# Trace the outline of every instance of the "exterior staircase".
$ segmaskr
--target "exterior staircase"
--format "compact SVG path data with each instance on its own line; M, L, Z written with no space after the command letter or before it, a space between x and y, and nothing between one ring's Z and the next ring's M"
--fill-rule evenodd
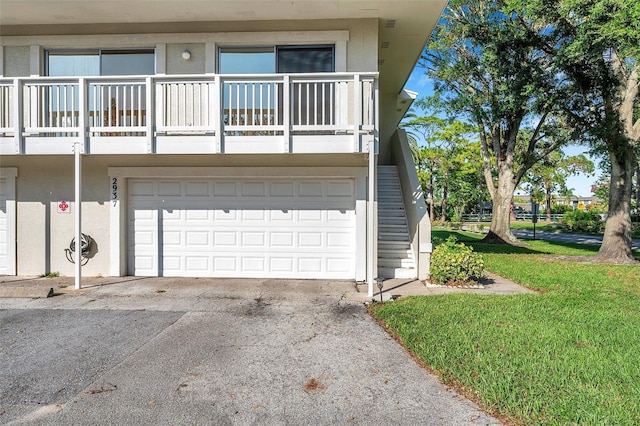
M411 246L399 177L396 166L378 166L378 276L386 278L417 278L417 270Z

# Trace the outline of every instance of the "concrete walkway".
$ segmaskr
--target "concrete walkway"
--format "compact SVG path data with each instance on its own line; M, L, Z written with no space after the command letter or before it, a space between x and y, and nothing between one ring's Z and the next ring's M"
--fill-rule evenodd
M86 278L84 290L73 290L73 278L0 277L0 288L22 292L0 298L0 409L0 424L262 424L481 425L501 423L448 388L414 362L410 355L366 314L364 288L349 281L137 278ZM387 281L384 291L397 296L454 291L506 293L523 290L495 280L482 289L431 289L417 282Z
M85 277L82 282L83 288L79 290L74 290L74 278L68 277L42 278L38 277L0 276L0 298L44 298L57 295L84 295L94 291L105 292L109 288L129 294L150 284L165 289L160 291L165 291L170 288L174 291L178 288L187 289L195 285L202 286L210 285L210 290L213 294L242 292L247 285L270 292L274 291L294 297L306 295L308 286L318 285L323 287L328 281L322 280L239 279L187 278L103 277ZM485 276L480 282L481 288L461 288L431 285L412 279L385 279L382 293L390 296L395 299L408 296L432 295L465 292L479 294L506 294L533 293L533 291L495 274L485 271ZM356 302L368 302L371 298L367 297L367 285L350 283L339 292L344 299ZM380 290L374 286L374 298L379 298ZM234 287L235 283L241 288Z

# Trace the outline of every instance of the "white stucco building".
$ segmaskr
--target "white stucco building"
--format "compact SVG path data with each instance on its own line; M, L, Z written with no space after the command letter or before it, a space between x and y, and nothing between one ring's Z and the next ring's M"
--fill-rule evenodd
M352 279L372 283L374 276L426 277L431 246L428 218L404 135L395 128L414 97L402 88L444 7L446 0L322 0L96 1L0 1L0 274L36 275L56 271L68 276L80 271L67 259L70 242L82 232L93 239L82 268L83 276L194 276Z

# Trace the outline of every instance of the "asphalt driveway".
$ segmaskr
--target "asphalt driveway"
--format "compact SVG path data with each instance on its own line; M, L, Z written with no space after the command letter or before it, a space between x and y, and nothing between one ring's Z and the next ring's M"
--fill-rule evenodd
M134 279L94 286L86 290L61 294L50 298L0 298L0 422L4 424L253 424L424 424L432 425L499 424L467 400L447 389L415 363L409 355L367 315L363 304L346 296L353 291L353 283L323 281Z

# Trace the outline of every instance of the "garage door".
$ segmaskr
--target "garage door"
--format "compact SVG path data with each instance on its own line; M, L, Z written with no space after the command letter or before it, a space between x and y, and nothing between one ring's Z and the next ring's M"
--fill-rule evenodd
M8 190L6 178L0 178L0 275L7 274L8 256L7 231L8 224L7 221L7 202Z
M221 180L131 179L129 183L128 209L129 227L129 274L141 276L253 277L276 278L328 278L351 279L355 278L355 183L354 179L318 180Z

